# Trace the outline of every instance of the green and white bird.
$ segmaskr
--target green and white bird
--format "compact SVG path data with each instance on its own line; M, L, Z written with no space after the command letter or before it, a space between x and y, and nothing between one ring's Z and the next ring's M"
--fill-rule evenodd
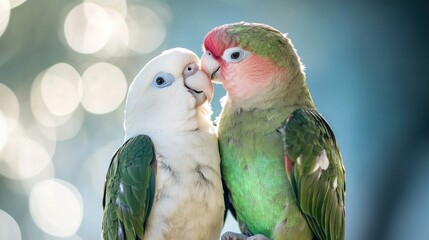
M213 95L213 87L207 75L199 69L199 58L191 51L181 48L176 48L164 52L146 64L134 80L129 89L126 104L124 127L125 131L125 143L114 155L107 173L104 191L102 233L103 238L111 240L116 239L202 239L218 240L223 226L224 206L223 192L220 171L220 160L215 130L210 119L211 113L209 102Z
M245 239L249 236L254 236L249 239L320 239L344 239L345 225L345 173L341 156L332 131L327 123L317 111L306 84L303 66L290 40L278 30L264 24L246 23L241 22L216 27L207 34L203 42L204 53L201 61L203 70L215 81L221 82L228 93L222 100L223 109L218 119L218 132L222 171L222 176L228 191L226 191L232 213L237 217L241 231L246 235L230 233L223 234L223 239Z

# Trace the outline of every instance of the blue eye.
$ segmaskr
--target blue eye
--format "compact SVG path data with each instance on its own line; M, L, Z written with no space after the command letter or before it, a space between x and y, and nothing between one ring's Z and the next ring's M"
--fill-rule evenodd
M153 85L159 88L163 88L169 86L173 83L175 79L174 76L168 73L163 72L159 72L161 73L156 74L153 80Z
M232 47L234 48L229 48L225 50L222 56L223 59L228 62L232 63L236 63L241 61L245 59L245 58L251 53L247 51L238 47Z

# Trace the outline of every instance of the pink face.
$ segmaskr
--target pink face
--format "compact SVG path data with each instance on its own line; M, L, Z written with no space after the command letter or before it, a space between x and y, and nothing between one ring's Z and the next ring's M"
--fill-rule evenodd
M202 66L202 70L208 74L214 82L221 82L231 98L242 100L250 99L257 93L262 91L268 87L274 77L281 72L276 64L268 59L257 55L245 49L239 47L236 41L227 35L222 28L212 30L206 37L204 41L204 54L201 61Z

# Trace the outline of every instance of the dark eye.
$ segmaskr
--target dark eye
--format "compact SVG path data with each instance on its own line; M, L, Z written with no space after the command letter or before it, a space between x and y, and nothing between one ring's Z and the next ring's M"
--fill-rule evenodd
M164 78L160 77L157 77L155 81L157 85L163 85L165 82Z
M174 76L169 73L163 72L159 72L153 79L153 83L152 83L155 87L159 88L163 88L169 86L173 83L175 79Z
M243 60L249 55L250 55L250 52L238 47L233 47L225 50L222 56L222 57L226 62L233 63L237 63Z
M234 59L235 60L240 58L240 52L233 52L231 55L231 59Z

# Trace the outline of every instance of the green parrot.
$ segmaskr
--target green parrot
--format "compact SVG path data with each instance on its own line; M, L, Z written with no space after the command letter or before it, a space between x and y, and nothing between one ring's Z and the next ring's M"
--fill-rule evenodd
M339 150L333 133L328 124L317 111L306 84L303 66L290 40L279 31L267 25L241 22L216 27L207 34L203 43L202 69L216 82L220 82L228 93L221 101L223 108L218 120L218 132L222 174L228 207L239 222L240 230L245 234L225 233L222 239L334 239L345 239L345 172Z
M108 240L124 239L129 240L143 239L150 240L158 239L173 240L177 239L218 240L222 231L224 211L225 213L220 167L220 158L216 133L210 117L212 112L209 103L213 95L213 87L207 75L199 69L200 60L196 54L184 48L174 48L164 52L147 63L131 84L126 101L124 126L125 130L125 142L114 155L107 173L104 192L103 207L102 238Z

